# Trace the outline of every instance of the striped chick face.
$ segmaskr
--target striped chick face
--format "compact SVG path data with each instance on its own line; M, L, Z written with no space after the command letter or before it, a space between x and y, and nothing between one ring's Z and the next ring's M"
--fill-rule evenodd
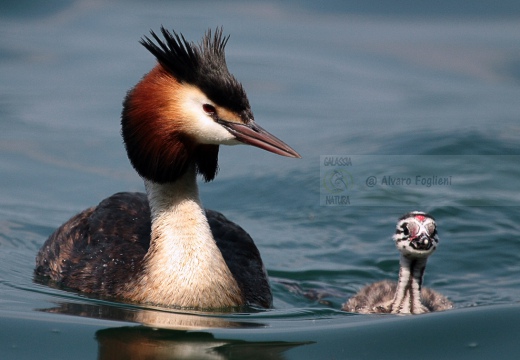
M438 244L438 240L436 224L434 218L428 214L423 212L415 211L406 214L399 219L396 228L396 232L393 238L399 251L405 256L410 257L427 257L433 253L436 249Z

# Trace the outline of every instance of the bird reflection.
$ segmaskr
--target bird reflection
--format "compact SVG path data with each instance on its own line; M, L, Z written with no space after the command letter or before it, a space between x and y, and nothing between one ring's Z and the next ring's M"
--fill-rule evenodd
M146 309L135 307L114 305L59 302L55 307L39 310L45 312L108 320L139 323L141 325L109 328L97 331L95 337L98 343L98 360L141 359L274 359L285 359L284 353L295 347L312 343L306 342L261 341L255 342L232 339L237 332L227 332L227 338L217 339L210 329L255 329L267 327L265 323L237 320L230 320L231 315L201 313L175 312L156 309Z
M98 360L144 359L209 359L213 360L228 359L285 359L284 352L306 343L272 342L250 342L228 339L215 339L213 334L202 332L175 331L137 326L139 327L125 327L105 329L97 332L96 336L99 346Z
M229 314L216 313L200 312L201 313L177 310L175 312L159 308L155 309L149 309L138 307L97 304L58 302L56 307L39 310L44 312L70 315L100 319L138 323L149 327L182 330L199 330L215 328L250 328L265 327L266 325L262 323L230 320Z

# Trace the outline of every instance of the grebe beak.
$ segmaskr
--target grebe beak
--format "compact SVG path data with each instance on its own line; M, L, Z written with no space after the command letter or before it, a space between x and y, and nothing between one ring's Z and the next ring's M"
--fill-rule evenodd
M301 158L301 156L293 149L285 143L259 126L253 121L247 124L226 121L218 118L217 122L220 124L236 137L237 140L245 144L251 145L279 155L295 158Z

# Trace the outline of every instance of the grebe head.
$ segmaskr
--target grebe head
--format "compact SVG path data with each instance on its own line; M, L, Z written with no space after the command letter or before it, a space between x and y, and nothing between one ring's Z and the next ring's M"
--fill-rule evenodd
M393 238L396 244L396 246L403 255L410 258L415 258L426 257L432 254L436 250L438 243L438 239L436 225L434 218L428 214L423 212L415 211L406 214L399 219L396 228L396 232Z
M299 158L299 154L283 142L263 129L255 123L247 96L242 86L227 69L224 50L230 36L224 37L220 28L213 32L207 31L201 43L197 45L189 42L180 34L172 33L162 27L163 41L152 31L152 39L145 37L140 41L157 59L158 65L149 73L128 93L124 103L122 115L122 133L129 159L136 170L142 177L158 183L173 182L185 173L191 164L195 164L197 170L208 182L215 177L218 167L218 145L249 144L280 155Z

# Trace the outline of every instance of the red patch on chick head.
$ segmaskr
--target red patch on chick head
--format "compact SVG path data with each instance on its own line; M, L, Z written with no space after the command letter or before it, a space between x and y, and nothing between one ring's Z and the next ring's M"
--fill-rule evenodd
M415 217L418 221L423 222L424 222L425 218L425 216L423 215L416 215Z

